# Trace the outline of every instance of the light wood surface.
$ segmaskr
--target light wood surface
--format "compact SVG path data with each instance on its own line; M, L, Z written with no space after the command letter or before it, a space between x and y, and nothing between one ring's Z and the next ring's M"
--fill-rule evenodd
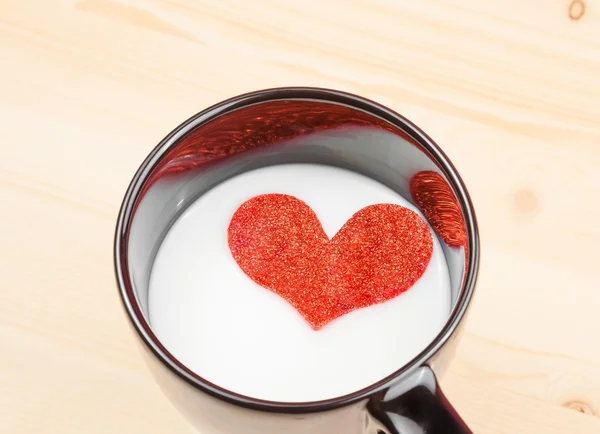
M147 153L177 124L202 108L228 97L254 89L288 85L310 85L343 89L377 100L407 116L427 131L447 152L464 176L478 212L483 248L481 272L475 302L456 359L442 382L448 396L477 433L600 433L600 222L600 0L586 0L585 14L578 20L568 18L568 0L361 0L252 1L138 0L0 0L0 432L13 434L184 433L190 428L156 387L136 348L117 297L112 268L112 235L118 207L131 176Z

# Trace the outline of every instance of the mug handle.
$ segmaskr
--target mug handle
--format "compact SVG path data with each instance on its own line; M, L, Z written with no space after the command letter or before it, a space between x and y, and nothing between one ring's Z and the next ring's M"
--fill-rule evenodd
M371 398L367 405L367 409L372 417L377 420L376 434L473 434L471 431L446 398L440 388L434 373L428 366L422 366L410 376Z

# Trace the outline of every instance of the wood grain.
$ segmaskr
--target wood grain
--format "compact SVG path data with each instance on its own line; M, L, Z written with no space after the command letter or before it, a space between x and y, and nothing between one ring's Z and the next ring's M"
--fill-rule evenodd
M122 314L113 279L111 248L115 217L126 186L141 160L168 131L195 112L222 99L254 89L286 85L309 85L339 88L377 100L408 116L442 145L462 173L477 207L483 245L482 265L476 300L457 357L443 381L447 394L477 433L600 433L600 270L597 253L600 235L600 0L586 0L585 14L578 20L569 19L568 1L556 0L386 0L252 1L138 0L0 0L0 270L0 433L144 433L187 432L188 427L158 390L141 360Z

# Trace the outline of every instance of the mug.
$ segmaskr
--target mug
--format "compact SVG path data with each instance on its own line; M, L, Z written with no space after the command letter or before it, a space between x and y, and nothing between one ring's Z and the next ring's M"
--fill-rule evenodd
M406 118L379 104L355 95L328 89L292 87L258 91L235 97L215 105L193 116L174 130L150 153L133 178L123 200L116 227L114 250L116 277L124 309L135 331L149 367L160 387L178 410L203 434L272 433L303 434L446 434L471 432L441 392L436 377L443 373L454 352L474 290L478 270L479 244L476 219L468 193L457 171L433 140ZM148 294L149 278L154 259L163 239L171 226L187 207L211 188L232 177L256 168L285 163L316 163L346 168L377 180L413 202L421 211L438 236L449 268L452 308L447 321L435 339L420 353L394 373L370 386L341 397L315 402L272 402L238 394L210 382L189 369L173 356L154 334L148 319ZM358 342L376 361L378 354L377 348L369 348L369 342Z

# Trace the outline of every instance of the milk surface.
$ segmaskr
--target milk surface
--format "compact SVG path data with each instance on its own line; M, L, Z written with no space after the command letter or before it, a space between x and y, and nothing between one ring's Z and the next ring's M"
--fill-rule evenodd
M450 313L450 285L448 269L440 244L433 231L433 253L427 270L412 288L392 300L352 312L315 331L288 302L252 281L238 266L228 249L227 230L231 217L242 203L258 194L279 193L292 195L304 201L314 210L330 239L353 214L366 206L379 203L394 203L411 209L422 215L413 205L389 188L360 174L334 167L308 164L288 164L258 169L233 178L210 190L189 207L174 224L161 245L152 270L149 293L150 325L166 348L187 367L208 381L235 392L256 398L284 402L306 402L338 397L367 387L402 367L427 346L441 330Z

